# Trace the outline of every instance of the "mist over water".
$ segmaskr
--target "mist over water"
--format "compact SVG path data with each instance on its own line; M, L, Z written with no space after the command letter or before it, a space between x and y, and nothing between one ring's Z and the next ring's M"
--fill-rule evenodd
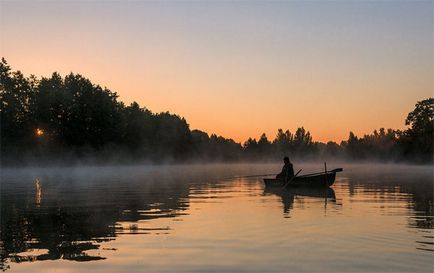
M154 165L111 167L2 168L0 194L1 200L0 268L8 272L45 272L61 268L65 272L94 271L115 272L232 271L295 272L429 272L434 270L432 262L434 247L433 167L385 164L355 164L327 163L327 169L343 167L344 171L338 174L334 185L327 189L265 189L262 177L240 177L250 175L279 173L282 164L264 164ZM323 164L301 164L294 161L294 170L303 169L302 174L324 170Z

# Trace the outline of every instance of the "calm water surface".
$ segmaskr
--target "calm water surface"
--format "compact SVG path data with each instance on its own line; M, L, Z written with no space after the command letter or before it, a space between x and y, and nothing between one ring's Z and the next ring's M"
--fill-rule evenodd
M180 272L188 271L211 272L231 271L280 272L433 272L434 242L433 217L433 167L422 167L395 165L355 165L329 164L329 168L344 167L344 172L338 174L335 184L330 189L308 190L266 190L260 177L240 178L236 176L278 172L282 166L270 164L245 165L99 167L42 169L3 169L1 175L1 200L0 269L9 272ZM319 171L322 165L296 164L296 169L303 168L303 173Z

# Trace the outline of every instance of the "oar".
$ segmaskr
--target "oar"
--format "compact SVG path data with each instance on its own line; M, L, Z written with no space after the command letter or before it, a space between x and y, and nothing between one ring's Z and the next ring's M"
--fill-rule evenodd
M292 181L302 170L301 168L290 180L286 183L285 184L282 188L285 188L291 181L292 183Z

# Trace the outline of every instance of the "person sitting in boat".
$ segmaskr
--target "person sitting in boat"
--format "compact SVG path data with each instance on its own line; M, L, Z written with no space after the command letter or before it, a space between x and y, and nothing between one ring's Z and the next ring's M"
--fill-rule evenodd
M281 173L277 174L276 179L285 179L285 181L289 180L290 179L294 176L293 164L290 162L289 157L285 156L283 160L284 161L284 165L282 169Z

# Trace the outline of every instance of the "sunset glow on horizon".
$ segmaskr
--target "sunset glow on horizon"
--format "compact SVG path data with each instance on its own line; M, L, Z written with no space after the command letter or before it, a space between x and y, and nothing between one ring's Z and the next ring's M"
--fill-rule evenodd
M120 100L128 104L134 101L154 112L169 111L185 118L192 128L231 138L242 143L250 137L258 139L263 132L272 141L279 128L293 132L301 126L310 131L315 141L339 141L347 139L351 130L359 137L381 127L403 129L406 116L418 101L434 96L433 67L433 1L378 1L323 2L301 1L275 2L260 1L220 2L147 2L123 1L107 2L81 1L77 2L1 1L0 6L0 56L5 58L13 70L21 70L24 74L48 77L56 70L63 76L71 72L83 75L98 84L118 93Z

